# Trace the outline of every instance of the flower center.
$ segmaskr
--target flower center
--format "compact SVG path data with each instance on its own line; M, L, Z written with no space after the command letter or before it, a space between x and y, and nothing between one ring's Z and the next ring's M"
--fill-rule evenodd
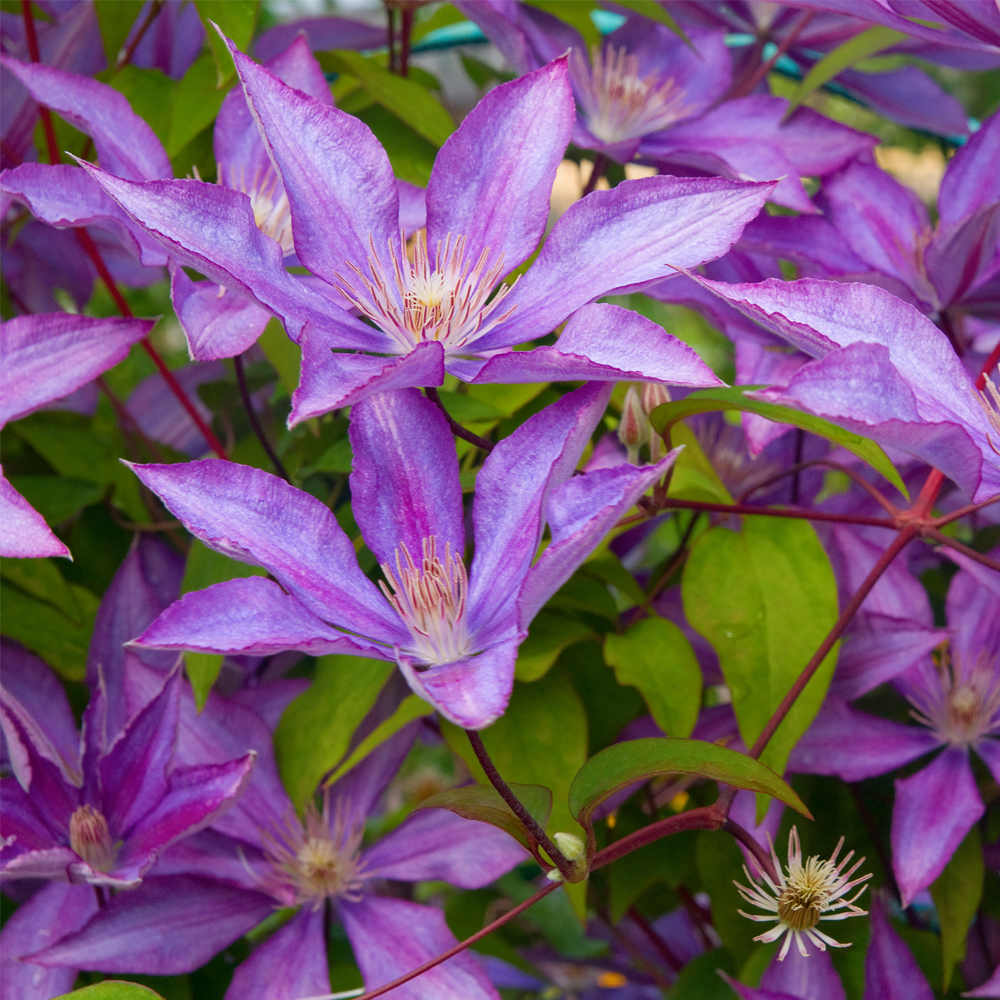
M987 440L994 452L1000 455L1000 391L988 376L985 381L984 389L977 392L976 398L997 436L997 442L993 441L993 436L987 431Z
M70 847L95 871L108 872L114 867L116 851L112 842L107 823L103 815L87 804L76 808L70 819Z
M591 67L587 66L585 55L574 49L574 81L577 85L577 95L591 133L603 142L612 143L641 137L666 128L688 113L683 92L671 78L663 80L656 73L640 78L638 57L609 45L593 49Z
M360 890L365 880L363 864L359 863L358 855L363 829L348 830L345 819L348 812L340 802L331 822L328 798L322 816L311 802L307 804L304 825L293 815L285 819L285 829L275 835L265 834L266 852L273 869L265 879L264 888L287 905L311 902L316 906L327 897L340 897L355 901L360 899Z
M936 731L943 740L954 745L969 746L981 737L1000 727L1000 679L997 675L996 661L983 651L970 668L954 660L946 647L934 659L941 692L930 696L909 698L915 709L911 713L918 721Z
M498 308L514 286L502 286L491 296L504 270L503 253L489 267L490 249L485 247L474 264L466 258L467 242L463 235L453 240L451 233L436 248L432 268L425 233L422 229L414 237L412 262L390 242L388 248L390 268L380 260L372 242L368 263L372 278L367 277L353 262L348 265L354 276L348 279L337 273L340 290L351 304L395 339L403 351L409 351L422 342L440 341L448 351L458 351L472 340L483 335L508 317L515 307L502 311Z
M242 164L238 171L234 165L229 168L229 187L247 194L250 199L256 225L264 234L278 242L286 256L294 251L289 201L283 185L272 167L257 171L248 184Z
M467 574L462 558L450 552L450 543L446 543L443 559L438 557L436 536L430 536L422 540L423 558L418 569L404 543L396 551L396 567L398 579L388 564L381 564L388 583L380 580L380 586L388 600L409 628L418 656L429 664L450 663L467 655L469 646L465 616L468 590Z
M833 868L828 861L821 861L818 856L808 858L804 866L793 864L789 867L786 887L779 895L777 901L777 912L780 919L793 930L799 931L814 927L820 922L824 904L836 885Z

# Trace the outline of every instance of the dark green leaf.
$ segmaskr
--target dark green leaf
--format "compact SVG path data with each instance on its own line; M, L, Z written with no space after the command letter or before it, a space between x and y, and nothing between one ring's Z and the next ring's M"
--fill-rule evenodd
M215 59L217 70L216 85L220 87L232 79L235 72L233 61L225 44L210 22L215 22L225 37L232 41L240 51L246 52L254 33L259 7L259 0L194 0L196 8L203 21L208 41Z
M525 828L493 786L476 784L442 791L421 802L417 809L446 809L468 819L489 823L505 831L527 848L529 844ZM528 812L544 830L548 823L552 805L552 794L550 790L541 786L510 783L509 787Z
M357 78L371 97L383 107L411 126L415 132L439 148L455 129L455 123L447 111L427 90L414 80L396 75L378 65L376 61L349 50L340 50L323 54L322 66L326 69L349 74Z
M85 677L87 652L99 601L88 589L73 584L68 585L79 612L78 622L74 623L51 604L34 598L17 588L0 583L0 592L3 609L3 633L36 653L60 674L71 680L81 680Z
M978 827L974 826L956 850L942 873L930 888L941 926L941 942L944 992L947 992L955 965L965 958L967 934L982 898L985 869Z
M695 434L686 424L678 422L671 427L671 447L684 446L674 463L668 493L671 498L691 500L701 502L730 504L735 501L709 460Z
M53 526L70 519L84 507L99 502L104 492L100 485L82 480L55 476L15 476L10 478L11 485Z
M587 575L585 569L575 573L548 602L547 608L577 612L583 612L605 618L613 622L617 621L618 611L615 602L603 581Z
M697 390L680 400L657 407L650 416L653 427L665 436L676 422L698 413L732 410L754 413L772 421L791 425L821 436L846 449L867 463L906 495L906 489L897 471L879 445L872 441L850 432L816 416L795 409L753 399L745 394L755 387L739 387Z
M172 107L169 136L166 145L168 155L173 158L196 136L213 122L220 108L229 87L225 85L216 86L217 75L215 59L205 52L192 65L178 84Z
M371 708L394 669L394 664L384 661L350 656L330 655L317 659L315 676L312 686L287 706L275 731L274 742L278 767L291 800L300 811L312 797L322 777L341 761L359 724Z
M355 113L357 117L368 125L384 148L397 177L422 187L427 186L438 148L417 132L406 122L379 104L375 103Z
M579 621L556 615L544 613L536 617L531 624L528 637L519 646L515 670L516 679L523 682L533 682L544 676L556 661L563 650L574 643L590 638L593 634L589 626Z
M472 57L459 50L460 58L468 76L477 87L483 89L495 81L502 82L513 79L513 75Z
M75 624L83 624L83 615L72 589L51 559L15 559L11 558L0 561L0 575L28 594L53 606Z
M109 66L114 66L137 18L144 5L145 0L118 0L114 3L95 3L94 8L100 28L106 58Z
M148 68L139 68L129 64L111 78L108 84L125 96L136 114L148 123L162 144L166 144L170 132L171 112L178 83L158 69ZM115 4L102 3L95 6L114 8Z
M622 634L609 633L605 638L604 653L606 662L614 669L618 684L635 686L643 696L657 725L669 736L686 737L693 731L701 705L702 681L701 668L688 640L674 623L659 617L650 617L637 622Z
M720 948L697 956L683 968L670 993L671 1000L733 1000L736 995L732 989L719 974L719 970L735 976L736 969L732 959L726 951Z
M130 982L107 980L60 996L55 1000L147 1000L161 996L146 986Z
M813 529L806 521L769 517L746 517L740 534L718 526L702 534L693 545L683 574L682 591L685 613L692 626L712 643L731 693L740 733L750 747L838 618L837 584L828 557ZM810 724L824 699L836 661L836 647L809 683L765 749L762 760L782 774L791 749Z
M793 789L769 768L745 754L711 743L697 740L664 738L644 738L615 744L599 752L582 767L573 779L569 794L569 807L574 816L583 824L587 824L594 809L616 791L634 783L665 774L692 774L734 786L771 795L809 817L809 812Z
M271 318L259 340L258 344L277 373L290 397L298 386L300 372L301 348L290 339L278 319Z

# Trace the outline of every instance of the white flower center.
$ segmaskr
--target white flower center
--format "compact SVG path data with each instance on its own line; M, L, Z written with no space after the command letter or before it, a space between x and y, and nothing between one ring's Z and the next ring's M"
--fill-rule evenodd
M944 741L956 746L969 746L980 738L1000 728L1000 680L995 659L983 652L970 668L953 660L948 648L944 650L934 659L941 692L923 696L914 696L909 699L914 706L913 717L936 732Z
M597 138L609 144L641 137L666 128L688 113L683 93L671 77L663 81L656 73L639 78L639 58L613 46L593 49L591 67L587 66L585 55L574 49L574 81L577 85L577 97L587 120L587 128Z
M446 543L443 560L437 555L437 537L431 536L422 540L423 558L418 569L404 543L396 551L397 578L388 564L381 564L388 583L380 581L383 593L406 624L413 638L415 653L428 664L450 663L468 655L469 647L466 620L468 585L467 573L460 555L450 553L450 543Z
M283 185L271 166L262 171L258 170L248 183L243 167L230 166L228 187L247 194L250 199L256 226L265 234L277 242L286 256L294 251L289 201Z
M484 249L474 264L466 258L466 239L463 235L453 240L451 233L437 246L432 268L423 229L415 236L412 247L413 259L411 264L403 248L398 251L390 241L388 248L389 267L379 258L373 242L368 260L370 279L353 263L347 264L354 275L348 279L337 273L340 290L350 303L397 341L401 350L408 352L421 342L440 341L449 352L457 351L499 324L513 312L514 306L502 312L499 307L514 285L502 286L492 295L504 270L503 253L489 267L490 249Z

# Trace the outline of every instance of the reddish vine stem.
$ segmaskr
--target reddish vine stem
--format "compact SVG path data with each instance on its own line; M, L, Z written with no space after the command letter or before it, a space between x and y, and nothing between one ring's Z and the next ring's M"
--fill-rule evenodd
M408 77L408 66L410 54L411 38L415 12L412 7L406 6L401 11L401 29L400 52L400 76Z
M493 932L529 908L563 883L551 882L528 899L513 908L475 934L457 944L447 951L391 982L360 996L355 1000L372 1000L408 982L462 952Z
M684 509L732 514L757 515L865 525L893 529L897 528L896 522L885 518L879 518L841 514L788 507L772 507L737 504L726 504L684 500L671 498L662 500L658 506L662 509ZM645 512L619 520L617 528L650 517L650 512Z
M689 830L720 830L726 821L725 815L717 808L717 803L711 806L695 808L682 813L659 820L629 834L614 842L595 854L590 865L590 870L594 871L634 851L668 835Z
M289 475L271 443L267 437L254 407L246 377L242 354L236 354L233 359L237 382L241 398L253 431L279 476L287 482L291 482Z
M667 966L675 973L680 972L684 964L681 960L672 950L663 938L649 922L644 915L633 906L627 911L630 918L642 932Z
M424 391L428 399L435 403L441 411L454 435L483 450L488 454L494 447L494 443L466 429L450 415L444 405L436 388L432 387L425 387Z
M760 871L766 874L773 882L777 883L778 877L773 864L773 860L770 855L745 828L730 818L727 818L722 828L727 832L733 835L753 856Z
M777 63L781 56L785 54L800 34L808 25L815 15L815 11L809 10L803 12L795 23L770 59L760 65L749 78L743 81L730 95L730 99L746 96L751 93L758 83L766 77Z
M145 19L137 31L135 36L126 49L120 54L121 58L116 60L115 70L119 71L131 62L136 49L147 31L165 4L165 0L153 0Z
M603 177L608 165L608 159L601 153L597 153L595 157L591 173L582 192L581 198L588 195L595 189L598 182Z
M509 787L498 771L488 754L479 733L473 730L465 730L476 757L494 788L501 796L532 838L544 849L564 877L570 877L573 873L573 866L551 840L539 823L535 820Z
M146 336L140 342L166 383L210 446L221 458L228 459L224 447L194 406L192 402ZM127 318L134 318L134 314L118 288L96 244L85 228L75 228L76 237L94 265L122 315ZM29 54L32 62L40 62L40 53L30 0L22 0L22 9ZM54 165L60 163L60 156L50 111L47 107L40 105L39 112L46 138L50 163Z
M1000 573L1000 563L960 542L945 535L934 527L925 527L922 532L922 536L931 538L940 544L959 552L971 559L995 571Z
M939 528L988 506L1000 502L1000 493L994 496L975 504L968 505L947 515L937 518L930 522L931 526Z

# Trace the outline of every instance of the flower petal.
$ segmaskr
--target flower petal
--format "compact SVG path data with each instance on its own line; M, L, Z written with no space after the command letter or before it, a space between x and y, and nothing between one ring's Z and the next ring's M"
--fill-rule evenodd
M366 398L351 410L350 437L353 455L353 471L350 477L352 510L366 544L380 562L394 565L399 545L405 545L416 565L420 563L423 540L434 536L442 558L446 544L454 556L462 557L465 533L455 443L441 410L414 388L380 392Z
M942 226L950 226L971 215L986 205L1000 202L1000 179L993 167L1000 159L1000 115L994 112L955 154L949 162L941 183L938 199L938 207Z
M358 903L340 902L339 911L367 989L371 990L392 981L455 945L457 941L445 923L444 914L439 910L403 900L367 896ZM498 996L481 967L468 952L463 952L393 991L397 1000L495 1000Z
M761 979L761 988L794 997L798 1000L846 1000L846 994L841 979L833 965L829 951L815 951L807 958L803 958L797 949L791 949L785 961L772 960Z
M865 987L864 1000L933 1000L934 994L910 950L889 923L882 898L875 896L871 909L872 937L865 959Z
M50 530L41 514L34 510L4 477L0 467L0 556L7 558L37 558L49 556L61 556L72 559L69 548Z
M892 820L891 837L894 870L904 906L908 906L917 893L931 884L941 873L957 847L984 812L966 749L950 746L926 767L909 777L895 781L896 797Z
M150 465L133 467L140 479L163 498L168 507L206 544L232 557L266 567L289 593L298 598L311 612L332 623L385 642L406 641L408 634L380 593L358 568L354 548L331 512L322 502L263 471L218 460L208 460L180 465Z

